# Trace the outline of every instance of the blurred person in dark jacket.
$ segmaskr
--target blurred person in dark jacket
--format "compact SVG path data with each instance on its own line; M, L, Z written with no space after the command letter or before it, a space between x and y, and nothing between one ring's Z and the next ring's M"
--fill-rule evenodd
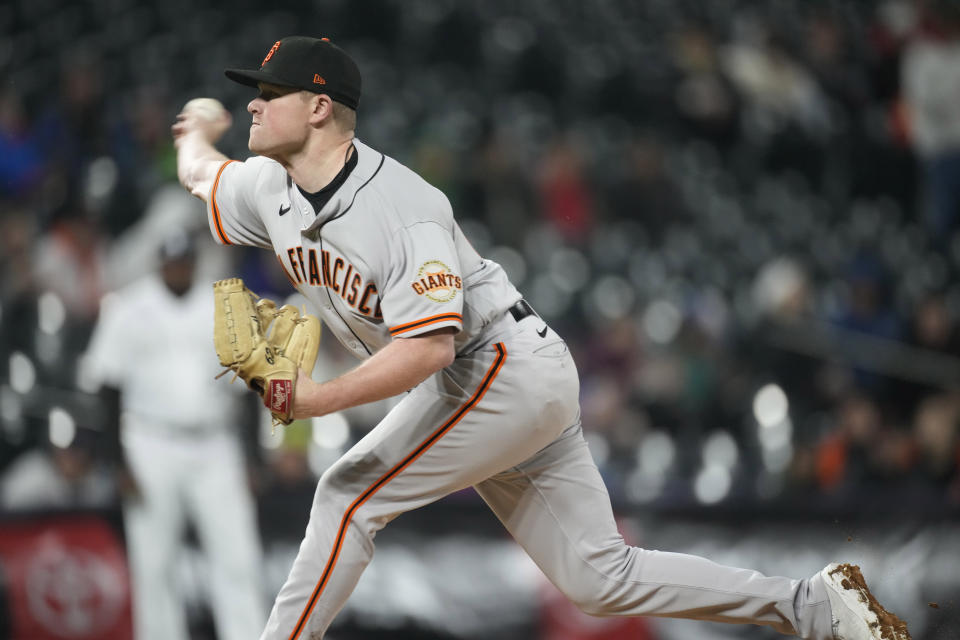
M918 408L913 425L913 433L918 449L921 476L928 485L937 488L950 505L960 505L960 397L955 393L932 396L923 401Z
M927 4L922 27L903 52L901 74L903 98L907 108L912 145L919 158L924 179L924 197L926 201L926 220L936 239L946 240L955 228L960 210L960 110L957 106L960 102L960 6L950 0L934 0Z
M20 455L0 479L0 507L10 510L64 508L103 508L113 504L116 496L113 481L108 470L96 456L98 434L87 428L80 427L71 441L57 446L49 442L46 446L33 449Z

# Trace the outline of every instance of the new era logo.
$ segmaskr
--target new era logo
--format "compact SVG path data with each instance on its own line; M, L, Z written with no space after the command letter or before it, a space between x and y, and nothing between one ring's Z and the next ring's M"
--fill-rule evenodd
M325 79L318 74L315 74L313 78L313 83L316 84L322 85L326 84Z

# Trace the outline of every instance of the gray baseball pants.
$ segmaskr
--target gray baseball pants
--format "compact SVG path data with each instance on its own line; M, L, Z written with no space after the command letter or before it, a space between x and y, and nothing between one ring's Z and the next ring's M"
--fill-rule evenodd
M373 555L375 534L399 514L424 506L452 492L473 486L519 543L552 582L585 612L597 615L645 615L767 625L783 633L818 640L832 640L829 600L819 576L804 580L765 576L755 571L723 566L699 557L629 547L618 532L605 486L581 433L578 402L579 382L574 362L562 340L551 330L541 337L542 321L533 315L516 324L509 316L498 325L489 346L461 358L414 389L372 430L324 474L318 484L307 530L294 565L273 606L262 640L320 639L347 599Z

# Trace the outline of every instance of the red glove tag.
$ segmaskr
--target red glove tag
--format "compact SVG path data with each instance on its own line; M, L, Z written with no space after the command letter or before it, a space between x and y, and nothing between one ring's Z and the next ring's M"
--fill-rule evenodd
M269 388L269 408L271 412L285 416L289 416L292 409L291 402L293 394L293 381L288 379L275 379L270 381Z

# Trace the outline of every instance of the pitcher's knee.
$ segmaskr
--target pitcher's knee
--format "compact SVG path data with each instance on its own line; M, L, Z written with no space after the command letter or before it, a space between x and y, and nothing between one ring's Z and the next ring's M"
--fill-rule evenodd
M602 603L598 598L588 596L581 598L571 598L572 601L577 607L582 612L592 616L604 616L605 612Z
M336 522L345 528L350 529L364 538L371 537L384 525L377 519L373 517L366 505L358 504L358 493L346 483L344 483L337 468L333 466L320 478L316 492L311 513L311 521L318 518L328 522Z
M631 567L638 549L621 545L616 545L609 548L601 564L605 571L594 565L582 565L583 570L569 577L562 586L558 584L567 597L583 612L595 616L605 616L618 615L630 608L632 602L646 592L646 588L639 586L632 577Z
M567 598L583 612L589 615L598 616L607 616L616 614L617 604L617 597L614 590L608 585L590 581L572 586L568 586L562 590Z
M337 483L325 474L319 480L314 497L313 504L313 510L322 510L326 512L330 515L335 511L343 512L349 505L351 501L349 496L345 493Z

